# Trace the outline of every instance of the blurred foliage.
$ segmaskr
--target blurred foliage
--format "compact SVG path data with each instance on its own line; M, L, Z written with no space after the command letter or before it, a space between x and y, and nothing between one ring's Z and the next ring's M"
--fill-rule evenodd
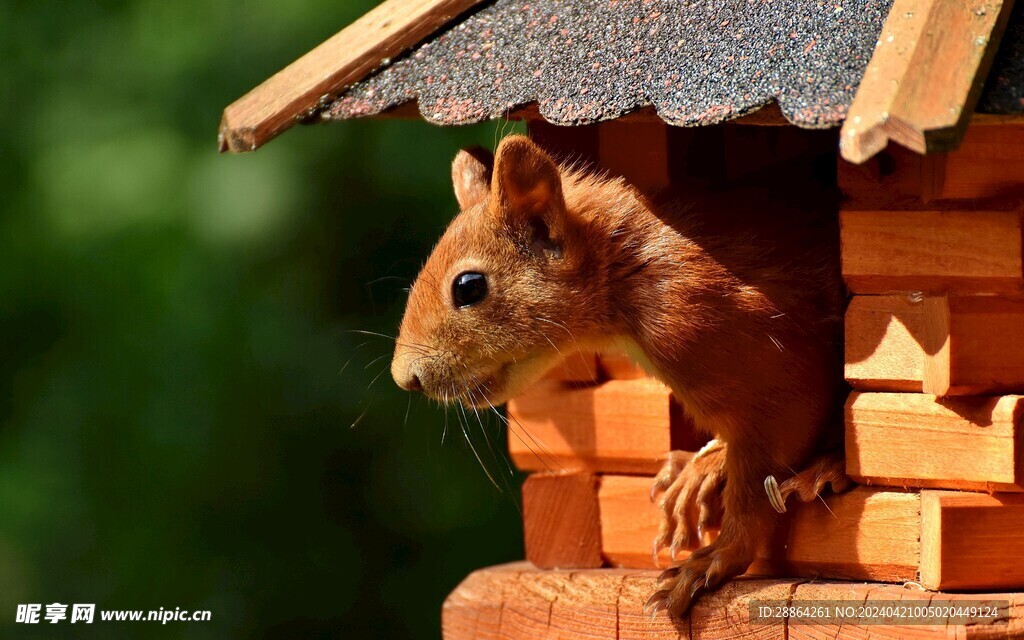
M502 490L491 485L458 429L456 412L445 412L396 390L387 371L390 341L351 330L394 334L404 301L403 290L455 209L447 168L456 148L477 142L491 147L500 124L442 130L421 122L360 121L295 129L252 156L218 156L215 133L222 107L374 5L374 1L160 0L69 2L9 0L0 4L0 188L0 346L0 637L205 638L438 638L441 600L471 569L522 557L517 483L503 459L492 456L474 419L474 442ZM13 626L16 603L96 603L100 609L210 609L211 623L110 623ZM484 423L491 440L503 438L494 417Z

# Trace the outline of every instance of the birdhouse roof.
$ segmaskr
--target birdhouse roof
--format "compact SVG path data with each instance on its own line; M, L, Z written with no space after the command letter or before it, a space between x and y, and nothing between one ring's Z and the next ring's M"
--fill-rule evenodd
M903 0L748 0L741 2L698 0L389 0L227 109L222 127L222 148L248 151L297 121L337 120L417 109L424 119L442 125L466 124L527 113L560 125L587 125L648 108L669 124L688 126L712 125L748 115L772 104L790 124L810 128L838 126L847 118L862 81L873 80L874 111L854 135L877 141L901 98L900 87L918 97L911 78L951 94L927 101L934 112L944 99L958 109L973 107L983 74L996 59L977 110L992 113L1024 113L1024 11L1015 11L1004 46L995 53L1010 7L993 1L971 10L972 21L935 5L974 5L960 0L931 0L930 4ZM966 119L942 106L939 121L927 120L917 150L927 151L929 130L961 129ZM923 58L956 66L962 60L965 78L934 78L943 68L917 72ZM953 31L938 29L950 42L952 61L928 50L937 46L930 33L945 24L955 25ZM868 65L887 47L883 68L873 74ZM904 5L929 14L915 17Z

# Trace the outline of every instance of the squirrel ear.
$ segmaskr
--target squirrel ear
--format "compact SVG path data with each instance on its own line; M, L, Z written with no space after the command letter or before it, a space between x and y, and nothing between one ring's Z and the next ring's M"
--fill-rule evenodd
M534 143L524 136L517 135L504 138L498 148L495 160L495 177L492 187L498 206L518 214L545 214L562 205L561 175L558 168L551 158Z
M479 146L459 151L452 164L452 179L456 198L461 209L465 210L484 201L487 197L489 192L494 159L491 153Z

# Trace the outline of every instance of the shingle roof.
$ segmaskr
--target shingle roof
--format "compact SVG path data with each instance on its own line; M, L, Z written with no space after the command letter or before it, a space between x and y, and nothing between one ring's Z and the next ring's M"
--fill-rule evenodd
M1002 39L991 71L986 81L983 93L976 108L977 112L1000 114L1024 114L1024 3L1019 2L1014 5L1008 25Z
M499 117L516 107L537 102L541 115L555 124L576 125L614 118L649 105L668 123L689 126L714 124L743 115L776 101L787 120L804 128L840 125L855 93L891 4L889 0L498 0L477 10L344 93L321 113L326 120L370 116L415 99L425 120L441 124L467 124ZM1018 10L998 57L992 80L979 109L993 112L1024 111L1024 27Z

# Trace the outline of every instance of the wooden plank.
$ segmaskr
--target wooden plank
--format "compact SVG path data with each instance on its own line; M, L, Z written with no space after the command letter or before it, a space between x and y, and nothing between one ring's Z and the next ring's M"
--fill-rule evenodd
M569 126L558 126L543 120L537 112L536 117L528 120L527 129L529 137L558 162L596 166L599 161L599 146L598 141L599 125Z
M569 640L678 640L685 637L700 640L787 638L795 640L834 640L872 638L985 638L989 640L1019 638L1024 618L1024 595L1017 593L950 594L921 592L895 585L836 582L808 582L792 579L738 579L698 599L688 617L676 620L663 610L651 618L642 611L649 596L657 589L657 571L627 571L612 569L543 572L523 562L478 570L465 579L445 601L442 615L444 640L492 640L499 637L509 640L535 640L542 638ZM1007 618L981 619L970 624L920 625L858 624L854 622L829 625L785 619L771 623L751 621L750 602L767 601L782 603L851 601L862 603L869 599L877 603L906 603L910 601L1008 601ZM493 623L499 611L501 620L500 634Z
M899 581L916 579L919 554L920 508L918 494L868 488L858 488L840 495L826 498L827 505L821 501L793 504L788 525L781 526L775 538L748 573L756 575L790 575L813 577ZM657 506L649 501L650 477L602 476L598 492L601 523L602 549L606 561L613 566L647 569L656 567L651 552L661 516ZM663 567L669 564L667 552L661 551L658 564Z
M842 156L853 163L863 162L885 147L890 139L921 154L956 148L973 110L1009 16L1013 0L990 0L982 4L960 0L895 0L891 8L842 129L840 145Z
M994 126L969 126L959 149L942 157L942 176L935 197L947 199L979 199L1020 198L1024 189L1024 124L1017 123Z
M1009 618L943 616L935 624L925 624L921 621L907 620L907 616L893 616L887 619L882 615L843 621L826 621L820 618L791 618L787 621L788 639L793 640L831 640L835 638L878 638L908 640L946 640L952 638L974 638L1005 639L1019 637L1009 633L1011 627L1015 633L1021 628L1020 617L1022 612L1013 607L1017 594L954 594L929 592L909 586L872 583L815 583L797 584L790 601L794 607L809 609L826 603L839 606L856 608L863 605L882 610L898 608L888 605L901 605L912 609L933 603L938 609L961 604L966 608L981 601L996 607L999 601L1010 602Z
M860 390L921 392L924 373L925 352L921 343L924 335L924 308L921 299L905 295L881 296L867 296L859 295L852 298L845 314L845 378L853 387Z
M621 176L642 191L647 192L667 187L670 183L668 157L668 125L663 122L626 122L616 120L600 123L598 131L599 155L601 166L613 175Z
M860 483L874 485L1003 491L1021 491L1024 487L1019 451L1024 440L1024 396L943 398L922 394L853 392L846 405L846 469L849 476Z
M522 502L526 556L531 563L540 568L595 568L603 565L600 543L600 525L597 496L597 478L588 473L558 474L539 473L528 476L522 487Z
M605 570L601 571L578 571L570 573L564 581L556 600L551 603L549 621L549 634L546 638L562 637L567 638L615 638L618 627L619 595L622 590L624 582L632 572L622 570ZM558 630L558 635L550 635L550 630Z
M1024 258L1022 254L1022 217L1020 212L910 211L889 212L844 210L840 212L841 228L841 259L844 279L851 292L863 294L889 294L902 291L1014 294L1024 291Z
M641 366L628 356L624 354L600 354L598 358L601 374L605 379L628 380L642 379L651 377Z
M927 298L924 302L926 359L922 391L936 395L973 395L1024 392L1024 297L959 296Z
M576 388L545 381L508 403L509 429L508 444L511 458L519 469L530 471L562 471L583 470L605 472L654 474L662 466L669 450L697 451L706 439L696 435L691 424L671 397L671 392L661 383L652 379L636 380L612 380L594 387Z
M493 640L499 638L501 620L505 600L504 593L506 586L517 581L521 573L533 569L526 563L517 563L490 568L486 570L473 572L462 581L456 590L447 597L442 608L442 633L445 640Z
M579 384L593 384L598 381L600 373L597 355L592 352L573 351L567 354L561 363L546 375L547 379L563 382Z
M986 395L1024 392L1024 297L895 295L891 296L854 296L846 312L845 331L845 373L847 381L859 391L920 392L943 396Z
M398 55L432 34L462 13L479 4L482 0L386 0L359 19L274 75L225 109L220 126L219 141L221 151L243 152L254 150L302 119L348 86L362 79L385 61Z
M846 199L842 206L847 209L888 210L920 209L922 204L933 201L936 194L936 181L941 179L942 154L923 156L899 146L890 146L861 164L854 164L842 159L838 160L837 173L838 184Z
M900 582L917 579L919 561L920 499L917 493L859 487L845 493L806 503L794 503L789 523L784 519L767 553L768 558L753 568L754 572L807 577Z
M600 478L597 495L599 505L602 553L606 563L612 566L638 569L663 568L669 566L672 560L667 549L660 550L657 565L652 557L652 549L662 517L657 505L650 500L649 493L654 478L643 477L606 475ZM687 557L685 550L680 557Z
M844 209L905 210L929 208L1002 208L1024 198L1024 122L1010 122L988 126L979 124L983 119L975 118L967 129L960 147L955 151L922 156L902 147L891 146L860 165L840 160L838 168L838 183L846 198Z
M1024 587L1024 564L1021 560L1020 551L1024 546L1024 494L992 495L973 493L926 491L922 493L923 517L921 535L922 553L921 584L928 589L1011 589Z

